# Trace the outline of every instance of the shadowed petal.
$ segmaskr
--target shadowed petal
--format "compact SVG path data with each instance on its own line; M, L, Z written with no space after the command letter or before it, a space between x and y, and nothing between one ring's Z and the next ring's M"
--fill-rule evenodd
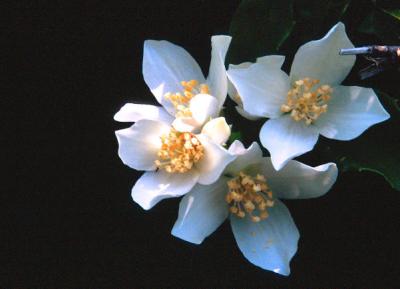
M119 130L115 132L119 145L118 154L124 164L137 170L155 170L156 166L154 162L157 158L157 154L161 146L161 141L160 136L169 133L170 127L164 123L150 120L140 120L128 128Z
M207 185L212 183L216 181L220 176L227 165L235 159L235 156L229 153L228 151L218 144L217 144L210 140L207 136L199 134L197 137L203 146L204 148L204 154L201 160L195 164L196 168L199 170L200 176L198 181L200 184Z
M206 123L203 128L201 132L201 134L206 135L215 143L223 145L228 139L231 133L231 130L224 117L220 117L211 120Z
M227 84L228 86L225 64L225 58L232 38L229 36L219 35L217 36L212 36L211 41L212 48L211 55L211 59L207 81L208 85L210 86L211 94L217 98L218 102L217 110L219 111L222 107L225 101L227 93Z
M181 47L166 41L146 40L144 43L143 68L143 76L146 83L156 98L158 102L164 106L171 115L176 114L172 104L164 98L164 95L169 92L171 93L182 92L182 88L181 81L197 80L200 83L204 83L205 81L202 71L197 63L188 52Z
M212 233L222 224L229 214L228 205L225 200L225 196L228 191L227 182L228 178L221 177L218 181L210 185L197 185L187 194L181 200L179 207L179 214L171 233L175 236L189 242L197 244L202 243L204 239Z
M243 109L248 113L253 116L275 118L281 115L280 107L285 102L287 93L290 89L288 76L274 65L269 66L259 63L254 63L250 67L241 69L229 69L227 73L230 80L237 90L243 104Z
M345 31L344 23L338 22L322 39L309 42L299 48L292 63L290 74L290 79L292 83L297 80L302 79L307 77L320 80L320 84L326 84L333 85L340 84L346 77L354 65L356 58L354 55L348 55L344 56L339 54L340 49L345 48L353 48L354 46L348 38Z
M142 119L154 120L164 122L168 124L171 124L174 118L162 107L151 105L144 104L126 103L114 116L114 120L121 122L136 122Z
M349 87L343 86L337 86L333 88L333 94L330 101L328 103L328 111L319 118L314 124L319 128L322 135L328 138L340 140L350 140L356 138L372 125L387 120L390 116L384 109L375 93L372 89L354 86Z
M268 55L266 56L265 56L257 58L256 62L259 63L260 63L269 67L272 67L276 69L280 69L282 66L284 62L285 58L285 56L279 55Z
M183 117L177 117L173 122L173 127L179 131L184 131L198 133L201 129L204 124L205 123L218 114L218 102L216 98L210 95L206 94L198 94L190 100L189 108L191 112L191 116Z
M262 170L263 175L267 177L267 182L274 194L277 198L294 199L303 199L320 197L330 190L330 189L336 180L338 171L335 163L329 163L314 167L309 166L294 160L289 161L281 170L277 171L273 168L270 158L264 158L263 165L258 167Z
M163 199L182 196L191 190L198 180L198 172L195 170L191 170L185 173L169 173L163 170L153 172L146 172L138 179L131 192L133 200L146 210L150 209L160 201Z
M233 142L229 148L229 153L236 155L236 159L227 166L225 173L230 175L235 176L241 171L250 165L258 163L262 160L262 151L257 142L253 142L248 149L244 149L242 142L235 140L237 141Z
M211 118L214 118L218 113L218 100L213 96L206 94L198 94L190 100L190 102L189 107L192 114L193 119L198 123L199 127L200 127L207 121Z
M237 243L242 253L251 263L264 269L272 271L286 276L290 274L290 269L289 264L297 249L297 245L299 238L299 232L286 206L278 200L275 200L275 205L267 211L270 213L268 218L257 223L252 222L250 218L246 217L242 219L234 215L231 215L231 226Z
M312 125L308 126L303 122L295 122L288 114L279 118L268 120L262 127L260 133L260 140L263 146L270 152L273 165L276 170L280 170L289 160L312 150L318 139L318 133Z

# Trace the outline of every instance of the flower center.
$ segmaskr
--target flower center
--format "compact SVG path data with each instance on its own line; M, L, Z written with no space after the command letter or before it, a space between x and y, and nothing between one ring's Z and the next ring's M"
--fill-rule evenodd
M308 125L314 122L321 114L326 112L328 107L328 102L331 97L333 90L329 85L325 85L317 86L319 80L307 78L295 81L292 89L290 89L287 95L287 103L281 106L281 112L290 113L291 117L296 121L300 121L303 120Z
M230 206L230 212L235 215L243 219L247 213L253 222L258 222L268 217L268 213L267 208L274 206L273 194L267 185L265 177L259 174L255 178L240 172L238 176L228 181L228 185L229 191L226 196L226 201ZM258 213L255 213L256 209Z
M193 116L189 108L189 102L195 95L200 94L209 94L209 88L207 84L201 84L196 80L192 80L188 81L181 81L181 85L183 86L183 93L179 92L173 93L168 92L163 96L172 103L176 111L175 117L188 117Z
M193 133L185 132L179 132L172 128L169 133L170 134L161 136L161 140L162 144L158 154L159 159L154 162L159 169L163 169L170 173L184 173L190 170L194 163L198 162L203 157L204 151L203 146Z

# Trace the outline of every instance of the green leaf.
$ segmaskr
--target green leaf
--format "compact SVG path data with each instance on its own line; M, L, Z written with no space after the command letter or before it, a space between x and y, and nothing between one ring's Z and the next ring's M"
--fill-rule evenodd
M393 9L391 10L381 9L382 11L391 16L395 18L400 21L400 9Z
M382 12L382 10L375 9L370 12L360 24L357 30L362 33L371 34L375 36L382 41L382 45L398 45L400 37L400 22L395 18L390 15L386 12Z
M346 12L350 4L350 0L300 0L296 1L298 13L301 18L308 21L315 23L319 23L327 21L333 22L337 22Z
M240 131L235 131L233 132L232 132L227 142L227 147L228 147L236 140L240 140L240 141L242 140L242 136Z
M264 55L276 53L290 34L294 24L292 4L292 0L243 0L239 6L231 22L229 34L233 37L227 59L227 63L238 63L246 61L255 61L256 58Z
M369 129L359 137L349 142L337 142L330 146L329 151L330 156L335 159L339 167L343 172L348 171L369 171L377 173L383 176L390 184L393 188L400 191L400 137L399 133L400 129L400 103L398 99L395 99L383 93L378 94L387 111L391 114L391 118L383 123L378 124Z

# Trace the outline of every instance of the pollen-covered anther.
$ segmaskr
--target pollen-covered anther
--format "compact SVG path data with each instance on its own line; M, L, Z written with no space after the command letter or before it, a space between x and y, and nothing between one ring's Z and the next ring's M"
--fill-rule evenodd
M158 159L154 162L159 169L163 169L170 173L184 173L190 170L196 162L197 162L204 156L204 148L194 134L187 132L179 132L172 128L168 134L161 137L162 144L158 153Z
M307 78L295 81L292 89L287 93L287 102L281 106L281 112L290 113L291 117L296 121L304 121L308 125L312 124L314 121L318 119L321 114L326 112L328 108L328 101L330 100L333 89L328 85L323 85L317 86L319 80Z
M174 93L168 92L163 96L172 103L174 107L176 112L175 117L188 117L193 116L189 108L189 102L195 95L200 94L210 94L208 85L204 84L199 84L198 80L192 80L188 81L180 81L183 88L182 92L178 92Z
M274 205L273 194L267 185L265 177L259 174L255 177L250 176L242 172L240 172L238 176L232 179L227 182L229 190L226 196L226 201L230 206L230 212L240 218L244 218L247 214L253 222L258 222L268 217L268 213L267 209Z

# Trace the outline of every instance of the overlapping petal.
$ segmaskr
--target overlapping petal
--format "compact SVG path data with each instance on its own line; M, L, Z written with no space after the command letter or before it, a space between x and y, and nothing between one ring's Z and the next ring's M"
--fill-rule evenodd
M170 127L164 123L151 120L140 120L128 128L115 131L119 146L118 154L123 163L137 170L155 170L156 168L154 161L157 159L157 154L161 144L160 136L169 132Z
M164 122L168 124L172 124L173 118L163 107L145 104L126 103L114 116L114 120L121 122L136 122L142 119L146 119Z
M218 101L218 105L217 107L218 111L223 107L227 93L227 89L228 83L225 66L225 59L232 37L223 35L219 35L217 36L212 36L211 41L212 48L211 55L211 60L209 69L209 73L207 79L207 83L210 87L212 95L216 97Z
M143 209L148 210L152 208L156 204L163 199L182 196L191 190L194 186L199 178L199 174L197 170L191 170L185 173L179 173L173 174L162 170L146 172L138 179L131 191L133 200L140 205Z
M290 275L290 261L296 252L299 238L299 232L288 210L284 204L278 200L275 200L275 205L269 211L269 217L259 222L252 222L250 218L239 218L235 216L231 216L231 226L238 246L243 254L251 263L264 269L272 271L279 274L286 275Z
M234 141L229 148L229 152L234 155L236 155L236 159L232 162L226 167L225 174L230 175L236 175L247 167L253 164L259 163L262 159L262 151L257 142L253 142L248 149L245 149L240 141Z
M181 200L179 207L179 214L171 233L175 236L191 243L200 244L208 236L212 233L222 224L229 214L228 205L225 201L225 195L228 190L227 185L228 178L222 177L217 181L209 186L197 185L187 194Z
M272 163L276 170L279 170L291 159L312 150L318 139L319 133L313 126L308 126L303 122L295 122L288 114L279 118L268 120L262 127L260 133L260 140L262 144L271 154Z
M330 190L336 180L338 171L335 163L329 163L314 167L309 166L294 160L289 161L281 170L276 171L273 166L270 158L263 158L263 165L259 167L263 175L267 176L268 184L276 197L286 199L303 199L320 197Z
M236 88L243 104L243 108L245 111L253 116L275 118L281 115L280 107L285 101L287 92L290 88L289 81L289 77L281 69L276 69L276 65L268 66L260 63L256 63L245 69L231 69L227 72L230 80Z
M172 93L181 92L182 88L181 81L196 80L201 83L205 83L205 79L199 65L187 51L181 47L166 41L146 40L144 44L143 67L143 76L146 83L156 98L158 102L162 104L172 116L176 114L173 106L169 101L164 98L165 94L169 92Z
M204 125L202 129L201 134L208 136L214 143L223 145L228 139L231 133L231 130L224 117L218 117L220 118L216 118L209 121Z
M219 144L215 143L208 137L201 134L197 136L204 148L204 154L201 160L195 164L197 169L199 170L200 176L198 181L200 184L207 185L212 183L216 181L221 175L227 165L235 159L235 156L231 154Z
M372 89L354 86L347 87L345 86L337 86L333 88L333 94L329 103L328 111L319 118L315 123L322 135L328 138L340 140L350 140L356 138L372 125L384 121L390 117L389 115L382 106L376 94Z

